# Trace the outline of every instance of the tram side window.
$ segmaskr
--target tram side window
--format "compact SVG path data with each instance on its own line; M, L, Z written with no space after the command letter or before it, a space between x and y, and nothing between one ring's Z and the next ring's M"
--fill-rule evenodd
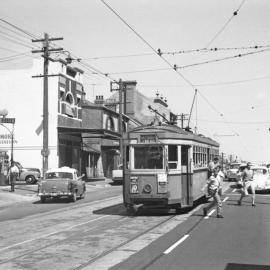
M177 145L168 145L168 161L169 169L176 169L177 167L178 158Z
M134 161L135 169L163 169L163 150L162 146L143 146L141 147L134 147Z
M198 146L194 146L193 151L193 155L194 167L196 168L207 167L208 159L208 155L207 148Z

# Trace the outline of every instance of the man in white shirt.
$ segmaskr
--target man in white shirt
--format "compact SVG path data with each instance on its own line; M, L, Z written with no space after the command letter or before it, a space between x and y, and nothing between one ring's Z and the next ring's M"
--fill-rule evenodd
M15 165L13 161L11 162L11 166L9 170L9 175L11 188L11 192L14 192L15 190L15 186L16 180L19 174L19 170L17 166Z
M210 177L207 182L208 184L208 191L209 195L213 198L213 202L208 205L208 206L203 208L204 217L205 216L206 216L209 209L216 205L217 213L217 218L223 218L223 215L221 214L222 208L221 193L222 195L222 185L224 177L224 175L222 171L221 170L221 166L219 165L215 167L214 171L214 175L210 176Z

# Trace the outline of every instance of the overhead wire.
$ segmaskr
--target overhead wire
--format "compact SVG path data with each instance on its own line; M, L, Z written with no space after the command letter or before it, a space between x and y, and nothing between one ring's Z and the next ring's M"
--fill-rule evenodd
M242 1L238 8L234 11L232 16L228 19L224 25L214 36L207 44L206 47L207 49L217 38L225 29L227 27L234 17L238 15L238 13L244 4L246 0L242 0Z
M131 31L153 51L157 53L163 60L165 62L174 70L175 70L178 75L186 82L196 91L201 95L214 111L215 111L224 119L224 123L231 129L232 129L229 125L223 114L218 111L202 94L200 90L199 92L195 87L194 84L179 72L175 67L175 65L173 65L165 58L159 52L161 51L159 50L156 51L152 45L148 42L132 27L115 11L112 7L103 0L100 0L103 4L117 16ZM243 0L237 11L233 12L236 13L234 16L237 15L238 12L242 6L244 4L245 0ZM217 36L216 34L215 39ZM220 31L219 35L221 33ZM234 131L233 131L233 132L237 133Z

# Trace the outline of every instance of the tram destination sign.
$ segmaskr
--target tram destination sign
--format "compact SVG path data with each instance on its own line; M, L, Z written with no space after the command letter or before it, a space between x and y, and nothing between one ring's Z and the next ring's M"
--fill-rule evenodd
M0 118L0 123L7 123L14 124L15 122L15 118L9 118L4 117Z
M145 135L141 135L140 138L140 142L143 143L151 143L156 142L156 135L154 134L147 134Z

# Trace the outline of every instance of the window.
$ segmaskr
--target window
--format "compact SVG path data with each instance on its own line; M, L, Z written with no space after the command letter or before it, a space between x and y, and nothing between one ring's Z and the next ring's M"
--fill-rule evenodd
M178 158L177 145L168 145L168 161L169 169L176 169L177 167Z
M106 129L108 130L115 131L114 122L112 118L113 117L108 117L106 123Z
M140 146L134 147L134 161L135 169L163 169L163 148L164 147L160 146L148 145L150 146Z
M196 168L207 167L208 163L208 149L205 147L197 146L193 146L193 156L194 168Z

